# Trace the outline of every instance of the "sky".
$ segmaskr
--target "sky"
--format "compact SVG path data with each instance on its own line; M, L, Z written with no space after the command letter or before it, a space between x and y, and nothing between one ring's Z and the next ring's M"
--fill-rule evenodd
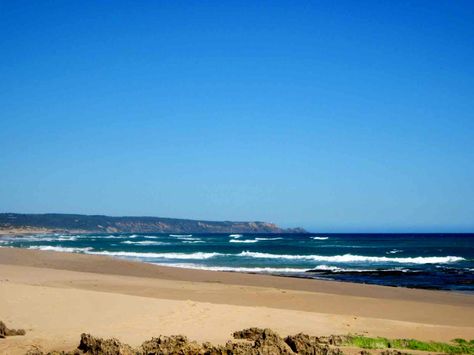
M50 212L119 215L142 215L213 220L263 220L289 227L301 226L316 232L474 232L474 1L32 1L0 1L0 212L39 213Z

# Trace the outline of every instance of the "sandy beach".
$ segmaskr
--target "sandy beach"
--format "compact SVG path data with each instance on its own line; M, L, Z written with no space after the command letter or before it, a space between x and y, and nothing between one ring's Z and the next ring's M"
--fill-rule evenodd
M431 291L281 277L172 268L115 259L109 257L8 248L0 248L0 318L12 328L25 328L27 335L0 339L0 354L19 354L36 347L42 350L72 350L77 346L79 335L84 332L103 337L115 337L134 346L156 335L182 334L200 342L208 341L221 345L229 340L233 331L253 326L272 328L281 335L303 332L313 335L323 335L356 333L374 336L413 338L428 340L448 341L457 337L474 338L474 296L451 292Z

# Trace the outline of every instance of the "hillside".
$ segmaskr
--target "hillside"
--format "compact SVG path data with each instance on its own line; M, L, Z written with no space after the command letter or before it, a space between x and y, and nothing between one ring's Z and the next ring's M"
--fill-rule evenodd
M302 233L306 231L300 228L284 229L272 223L258 222L209 221L153 217L115 217L99 215L59 214L30 214L0 213L0 231L4 234L9 232L18 233L38 232L47 233L99 233L103 232L108 233Z

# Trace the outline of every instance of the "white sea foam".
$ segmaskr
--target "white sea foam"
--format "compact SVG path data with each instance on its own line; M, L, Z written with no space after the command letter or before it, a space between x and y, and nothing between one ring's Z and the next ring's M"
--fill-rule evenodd
M152 263L158 265L159 265L193 269L215 271L239 272L262 273L303 273L311 271L327 271L335 273L352 272L366 272L377 271L372 269L350 269L327 265L319 265L311 269L305 268L286 268L264 267L241 267L219 266L211 266L187 263L175 263L171 264L167 263ZM405 269L395 268L393 269L382 270L385 271L400 271L404 272L408 270Z
M230 234L229 237L235 238L239 238L243 236L242 234Z
M338 272L346 270L344 269L339 267L327 265L319 265L308 271L325 271Z
M357 262L392 263L430 264L447 263L461 261L465 258L455 256L435 257L416 257L394 258L385 257L365 256L348 254L331 256L313 255L295 255L275 254L256 252L244 251L237 255L245 257L271 259L305 260L332 262L343 262L341 263Z
M307 269L301 268L283 268L261 267L239 267L217 266L209 266L193 264L182 264L178 263L174 264L156 263L153 264L159 265L177 267L182 268L186 268L202 270L218 271L237 272L265 273L301 273L307 271Z
M194 260L192 259L201 260L207 259L226 254L214 253L216 252L207 253L203 252L187 253L158 253L134 252L130 252L118 251L114 252L108 251L95 251L93 252L88 252L88 254L103 255L116 256L138 258L145 258L143 259L152 258L173 259L177 259Z
M134 238L138 237L136 235L128 236L123 236L125 235L119 236L113 235L109 235L107 236L95 236L95 238L100 239L121 239Z
M71 236L69 237L60 237L56 240L61 241L76 241L77 239L77 237Z
M326 240L330 238L328 237L311 237L311 239L316 240Z
M254 238L259 241L275 240L280 240L285 238L280 237L276 237L272 238L268 237L256 237L258 238Z
M178 237L176 238L182 241L200 241L201 239L196 237L192 237L182 236L183 237Z
M130 241L126 240L128 241L122 241L121 244L139 245L169 245L170 243L163 242L157 241Z
M182 243L192 244L199 243L205 243L204 241L200 240L183 240Z
M408 269L398 268L384 269L380 270L374 269L361 269L343 268L335 266L327 265L322 264L324 265L319 265L307 271L327 271L335 273L354 272L358 273L371 272L377 272L396 271L406 272L410 271Z
M156 236L152 236L144 235L143 238L150 239L158 239L161 237Z
M81 235L64 235L56 234L53 236L33 236L27 237L27 239L41 241L73 241L77 240L80 236Z
M192 237L192 234L169 234L170 237Z
M4 241L13 242L34 242L38 241L43 242L66 241L74 241L81 236L75 235L35 235L31 236L21 236L9 237L3 238L6 240Z
M239 240L241 239L239 239L232 239L228 241L231 243L255 243L259 241L255 239Z
M27 249L36 249L46 251L67 252L76 253L87 252L93 249L94 248L89 247L83 248L63 247L57 246L43 246L39 245L41 246L31 246Z
M403 252L403 250L395 249L392 250L385 253L388 254L394 254L398 253Z

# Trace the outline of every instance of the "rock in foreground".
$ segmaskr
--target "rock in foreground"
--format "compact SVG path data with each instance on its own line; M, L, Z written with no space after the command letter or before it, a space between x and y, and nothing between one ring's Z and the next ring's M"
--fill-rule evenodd
M342 355L342 350L330 346L327 342L323 343L319 342L319 338L301 334L290 336L284 339L270 329L249 328L233 333L234 338L244 340L240 342L229 341L225 346L215 346L209 343L199 344L194 341L190 341L184 336L160 336L144 342L141 346L135 349L115 339L103 339L94 337L88 334L82 334L78 349L72 352L52 352L47 355L78 355L82 354L93 355L169 355L173 354L182 355L276 355L306 354L319 355ZM28 355L46 355L40 351L36 350L28 352Z
M1 320L0 323L0 338L4 338L7 336L25 335L25 330L21 329L9 329Z

